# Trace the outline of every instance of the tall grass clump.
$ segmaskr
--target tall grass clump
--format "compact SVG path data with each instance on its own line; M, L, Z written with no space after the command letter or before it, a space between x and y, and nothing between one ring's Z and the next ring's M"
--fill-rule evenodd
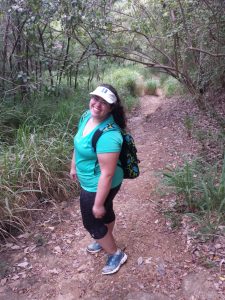
M146 96L147 95L157 95L157 89L159 86L159 81L155 79L151 78L148 79L144 82L145 88L144 88Z
M71 158L72 152L72 138L70 133L63 127L59 124L50 124L32 130L26 125L19 128L17 132L16 143L9 147L2 147L2 154L0 160L1 169L0 174L0 214L2 230L6 229L9 224L14 227L20 228L24 221L22 216L28 213L30 207L32 209L34 201L39 201L62 200L68 198L71 193L75 193L77 187L69 181L68 172L69 168L68 163Z
M160 78L160 85L161 85L165 95L169 97L177 94L181 94L182 92L182 88L180 83L179 82L179 81L172 77L168 77L162 74Z
M5 103L0 103L0 111L1 115L0 122L0 140L1 142L10 143L14 141L17 129L25 122L28 116L27 114L22 107L18 105L14 105L11 103L3 104Z
M225 222L225 157L223 161L224 162L211 165L201 161L197 161L190 163L187 162L183 167L164 173L164 177L166 184L170 187L177 193L179 201L176 207L183 207L182 212L191 214L195 219L199 218L210 224L210 228L215 228Z
M52 123L59 123L67 126L68 120L72 118L71 125L73 121L75 123L78 121L80 114L87 106L87 99L89 98L88 91L83 89L80 89L66 96L60 94L54 95L56 94L42 94L38 96L40 97L35 97L30 104L31 105L27 105L24 109L29 117L29 119L25 122L34 128L37 126Z
M71 159L73 147L73 136L75 133L78 121L81 114L87 107L87 102L88 92L80 90L66 98L41 94L29 103L1 103L2 118L0 121L1 134L0 141L0 234L4 235L13 228L22 229L25 225L25 221L31 210L35 209L41 203L48 201L62 201L77 193L79 187L69 179L69 166Z
M107 70L107 71L104 75L104 77L101 82L97 82L96 85L102 82L103 81L112 85L116 88L121 98L124 102L124 104L128 111L132 109L134 107L138 105L138 98L136 90L137 87L136 84L137 81L140 76L140 72L138 68L132 65L130 66L113 66Z

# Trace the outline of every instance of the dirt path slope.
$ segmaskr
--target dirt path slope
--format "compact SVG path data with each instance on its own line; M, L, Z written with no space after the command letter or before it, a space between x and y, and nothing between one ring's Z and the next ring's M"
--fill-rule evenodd
M112 300L125 299L130 300L139 299L160 300L169 299L210 300L225 299L220 293L216 291L208 279L209 273L205 274L205 270L194 263L192 256L187 247L185 235L179 230L172 230L164 217L159 212L159 201L167 201L167 195L159 194L158 188L162 170L168 165L175 165L198 152L198 145L188 139L183 123L185 111L177 99L166 100L162 97L144 96L141 100L140 108L133 112L129 122L129 126L135 138L140 160L141 175L138 179L125 181L115 201L115 207L117 218L115 233L119 246L123 248L128 255L128 260L118 273L110 276L101 276L101 270L105 261L104 252L94 256L85 252L86 245L90 242L90 238L83 228L81 222L78 199L75 199L69 203L62 202L59 207L51 207L39 213L39 220L36 224L27 234L20 236L17 241L9 240L6 245L2 248L1 255L10 267L6 277L1 280L0 299L35 299L39 300L50 299L63 300L90 299L107 299ZM201 285L192 291L196 278L185 281L188 275L203 273Z

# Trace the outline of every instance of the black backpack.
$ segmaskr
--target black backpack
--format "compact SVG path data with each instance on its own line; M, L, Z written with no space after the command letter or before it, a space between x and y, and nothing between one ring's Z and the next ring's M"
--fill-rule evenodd
M139 170L138 163L140 162L138 158L137 157L137 150L132 135L121 129L120 130L123 138L123 142L121 152L119 157L120 163L117 164L123 169L124 173L124 179L133 179L138 177L139 175ZM109 130L113 128L113 124L108 124L102 129L97 129L94 134L92 140L92 146L95 152L96 152L96 145L98 140L104 131Z

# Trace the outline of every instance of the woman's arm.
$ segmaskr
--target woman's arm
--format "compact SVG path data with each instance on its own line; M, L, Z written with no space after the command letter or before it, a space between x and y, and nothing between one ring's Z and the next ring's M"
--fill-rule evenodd
M73 181L76 181L77 179L76 171L75 162L75 154L73 151L73 154L71 162L70 177Z
M109 192L111 188L112 179L114 175L117 164L119 157L120 152L116 152L114 153L110 153L98 154L98 161L100 166L101 172L100 178L99 179L97 191L95 201L93 208L93 213L96 218L100 218L104 216L105 212L104 204Z

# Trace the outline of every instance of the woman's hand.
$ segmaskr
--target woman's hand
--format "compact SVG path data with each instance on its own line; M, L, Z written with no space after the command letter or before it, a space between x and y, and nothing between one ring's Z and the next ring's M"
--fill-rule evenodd
M93 208L92 209L93 214L95 217L96 218L102 218L105 214L106 213L105 208L103 205L98 205L98 206L94 204Z
M71 168L70 173L70 178L74 181L78 180L77 179L77 177L76 170L74 168Z
M73 154L71 162L70 177L73 181L77 181L78 178L77 177L75 163L75 155L73 151Z

